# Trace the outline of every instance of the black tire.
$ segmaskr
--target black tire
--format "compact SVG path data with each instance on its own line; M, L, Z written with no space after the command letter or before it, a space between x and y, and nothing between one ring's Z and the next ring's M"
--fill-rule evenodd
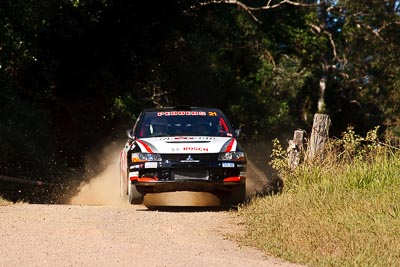
M228 209L232 208L232 195L230 191L222 191L217 194L219 195L217 195L220 201L220 207L223 209Z
M137 204L142 204L144 200L144 187L140 186L137 186L133 184L130 184L129 186L128 195L128 199L130 204L134 204L139 205Z
M226 209L230 209L234 206L236 206L242 203L246 200L246 184L244 183L240 183L242 184L233 185L230 191L222 191L218 193L218 197L220 201L220 204L221 208Z
M246 185L245 183L241 183L241 184L233 186L232 189L231 193L232 197L232 205L236 206L242 203L246 200Z

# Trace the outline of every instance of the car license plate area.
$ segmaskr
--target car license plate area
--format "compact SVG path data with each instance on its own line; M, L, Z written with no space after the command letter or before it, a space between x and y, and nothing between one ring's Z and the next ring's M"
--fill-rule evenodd
M194 180L192 179L199 180L208 180L209 178L209 174L208 170L202 169L175 169L174 172L174 179L177 180Z

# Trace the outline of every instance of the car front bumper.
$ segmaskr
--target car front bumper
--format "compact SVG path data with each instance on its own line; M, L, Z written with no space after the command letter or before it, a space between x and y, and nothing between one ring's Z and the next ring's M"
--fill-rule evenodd
M219 161L216 154L187 155L185 154L176 154L174 155L162 155L163 161L153 162L131 163L129 167L129 180L137 186L142 186L146 188L146 193L154 193L180 191L213 192L220 190L229 190L234 186L242 184L246 182L246 161L239 162L231 161Z

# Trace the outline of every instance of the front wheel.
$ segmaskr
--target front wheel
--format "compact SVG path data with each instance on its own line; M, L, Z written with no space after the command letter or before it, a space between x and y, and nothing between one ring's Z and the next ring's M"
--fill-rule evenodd
M220 207L223 209L231 209L232 207L232 197L231 192L227 191L221 191L223 192L219 192L218 195L217 195L220 201Z
M130 204L134 204L139 205L137 204L142 204L144 200L144 187L140 186L136 186L135 184L130 184L128 187L128 199Z
M218 193L218 197L220 201L220 204L221 208L225 209L229 209L233 207L233 206L237 206L242 203L246 200L246 186L245 182L240 184L234 185L232 186L230 191L222 191Z
M236 206L242 203L246 200L246 184L244 183L242 183L232 187L231 195L232 199L232 203L235 207Z

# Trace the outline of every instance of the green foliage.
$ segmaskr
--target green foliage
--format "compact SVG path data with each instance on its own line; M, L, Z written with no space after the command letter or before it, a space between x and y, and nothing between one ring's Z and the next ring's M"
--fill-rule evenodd
M111 115L110 113L111 118L116 118L125 117L133 122L137 119L137 115L146 107L136 99L131 96L123 97L119 96L114 99L114 104L111 110Z
M282 147L282 146L277 138L276 138L272 140L272 146L271 159L270 163L271 167L281 173L287 170L288 164L287 157L287 153Z
M351 108L346 114L348 118L347 122L358 126L358 129L365 131L375 125L380 124L384 121L393 122L398 112L398 106L394 100L398 98L396 83L399 69L397 62L399 55L399 35L393 31L399 29L399 15L395 11L393 2L387 3L376 1L340 1L340 8L345 8L347 13L340 37L335 39L338 50L345 60L335 72L336 78L341 88L337 88L332 94L341 95L340 99L332 95L332 105L335 102L340 105L336 108L347 109ZM359 103L357 108L349 103ZM354 14L364 14L359 16Z

